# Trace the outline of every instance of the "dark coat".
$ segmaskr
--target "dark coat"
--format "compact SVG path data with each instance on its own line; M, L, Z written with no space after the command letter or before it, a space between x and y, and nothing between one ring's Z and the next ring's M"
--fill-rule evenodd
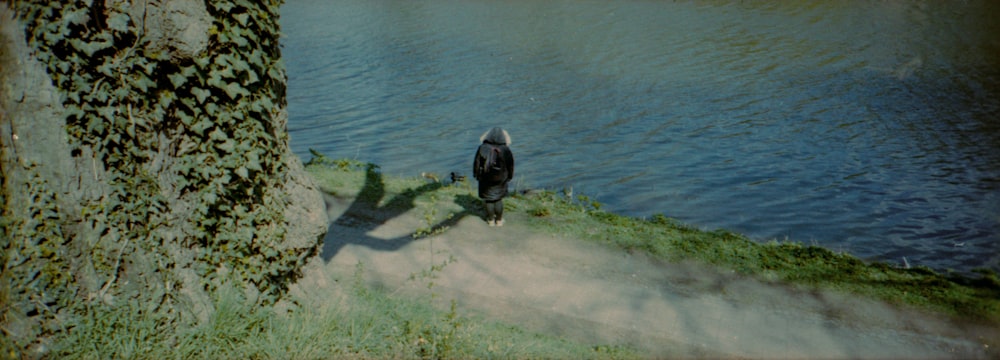
M514 170L514 157L509 147L510 138L506 131L499 128L493 128L481 137L482 144L478 148L474 159L473 168L473 175L479 182L479 197L486 201L495 201L500 200L508 194L508 183L513 178ZM487 179L486 175L481 173L482 161L495 148L499 149L503 160L506 166L505 170L506 174L501 174L500 180Z

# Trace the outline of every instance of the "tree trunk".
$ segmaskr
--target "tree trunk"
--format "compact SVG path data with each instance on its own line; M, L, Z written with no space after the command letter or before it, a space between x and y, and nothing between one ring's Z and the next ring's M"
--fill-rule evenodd
M207 320L210 307L208 293L222 281L238 281L259 303L272 303L281 297L307 258L317 253L327 226L322 198L288 145L284 68L280 60L278 15L280 2L173 0L120 1L84 0L53 3L47 1L0 3L0 169L2 173L2 287L0 297L5 333L22 349L44 349L44 341L85 306L112 306L138 298L156 313L177 314L171 321ZM178 303L188 304L193 311L176 312Z

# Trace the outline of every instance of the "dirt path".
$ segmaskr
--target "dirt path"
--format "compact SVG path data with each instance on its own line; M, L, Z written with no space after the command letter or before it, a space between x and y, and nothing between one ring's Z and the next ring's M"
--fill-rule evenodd
M504 228L490 228L477 216L464 216L442 234L411 242L410 234L422 225L422 213L416 209L386 217L358 206L349 199L328 197L328 211L332 222L323 253L324 264L305 274L304 283L352 277L358 262L364 263L366 279L404 294L433 294L444 303L453 300L463 309L527 328L594 344L630 344L655 357L845 358L985 358L998 354L983 343L981 329L969 329L927 316L900 310L885 304L828 293L804 292L779 285L761 283L697 265L663 264L582 241L551 236L528 229L518 214L509 215ZM408 279L446 261L447 265L435 274L437 278L412 281Z

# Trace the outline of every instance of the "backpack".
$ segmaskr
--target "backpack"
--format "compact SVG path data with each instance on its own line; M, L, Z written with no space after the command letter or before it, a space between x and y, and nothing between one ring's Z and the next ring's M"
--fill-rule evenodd
M506 170L506 166L501 149L496 146L491 146L489 151L485 155L480 152L480 156L484 156L481 162L480 177L487 180L498 182L506 180L507 173Z

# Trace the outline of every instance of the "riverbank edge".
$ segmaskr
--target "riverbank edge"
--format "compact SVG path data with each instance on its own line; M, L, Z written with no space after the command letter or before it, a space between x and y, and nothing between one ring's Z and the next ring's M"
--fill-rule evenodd
M605 244L629 253L639 253L659 261L674 262L692 261L728 270L760 281L778 283L810 290L843 292L951 317L957 321L994 326L1000 322L1000 279L996 273L986 269L976 270L976 277L953 273L943 273L921 266L906 268L880 262L866 262L850 254L837 252L815 245L807 245L793 241L755 241L744 235L727 230L702 230L660 214L645 218L625 216L601 210L600 204L583 195L573 195L549 190L516 189L505 201L506 211L526 213L532 228L538 231ZM377 165L348 159L331 159L315 152L306 167L307 171L325 192L336 192L340 189L359 189L363 184L356 183L364 172L379 171ZM469 179L453 183L435 174L425 174L421 177L380 176L386 187L401 193L432 183L441 184L434 191L435 199L475 196ZM428 233L447 226L444 222L418 231ZM479 206L477 202L465 200L465 208Z

